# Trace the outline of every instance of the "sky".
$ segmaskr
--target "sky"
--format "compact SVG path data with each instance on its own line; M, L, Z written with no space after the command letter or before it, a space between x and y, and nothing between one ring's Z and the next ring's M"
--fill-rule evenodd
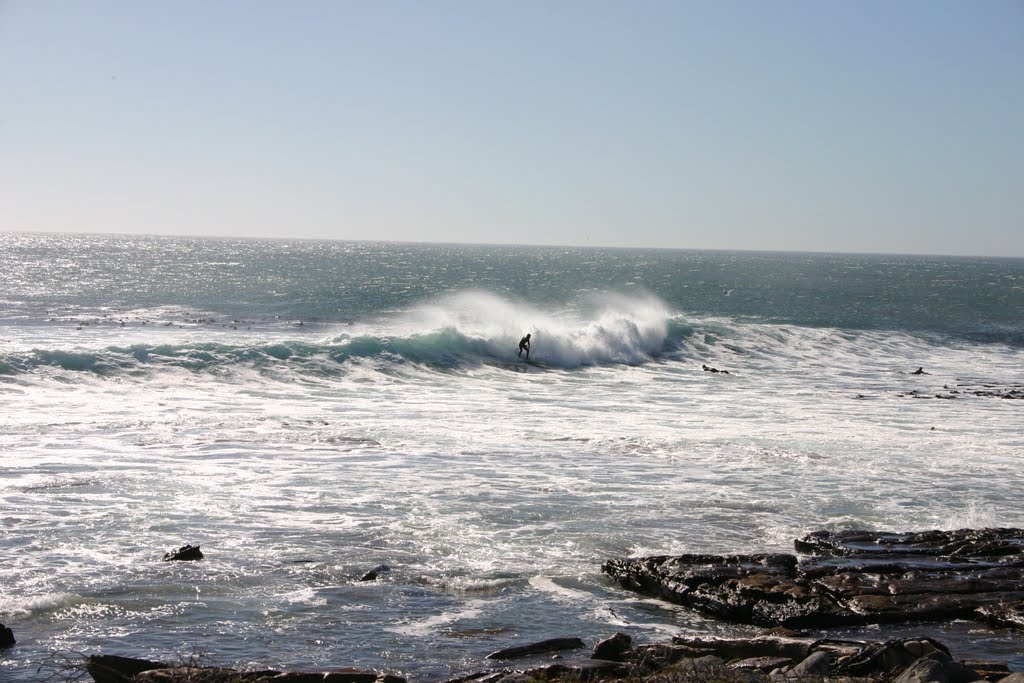
M1024 256L1024 0L714 1L606 0L330 0L266 1L0 0L0 230L603 246Z

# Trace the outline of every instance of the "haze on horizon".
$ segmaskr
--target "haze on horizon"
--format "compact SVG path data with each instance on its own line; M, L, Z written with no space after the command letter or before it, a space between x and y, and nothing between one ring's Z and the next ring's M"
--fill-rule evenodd
M1016 0L822 3L806 0L707 2L649 0L476 3L463 0L364 2L176 2L0 0L0 230L671 248L1024 256L1024 4Z

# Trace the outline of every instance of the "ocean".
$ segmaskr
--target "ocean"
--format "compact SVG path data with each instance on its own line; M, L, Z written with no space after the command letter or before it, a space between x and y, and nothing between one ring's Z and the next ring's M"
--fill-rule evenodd
M322 670L347 666L383 669L428 681L487 667L489 651L552 637L578 636L590 644L619 630L642 642L666 641L674 634L753 635L759 629L714 621L619 589L599 571L605 558L650 554L792 551L792 540L816 529L910 530L1024 526L1024 401L1004 397L1024 384L1024 259L457 245L5 233L0 241L0 621L13 629L19 644L0 653L0 680L37 681L66 657L100 652L174 661L193 658L223 666ZM832 636L873 638L926 633L946 642L957 657L997 657L1024 671L1024 637L973 622L830 630ZM206 559L197 563L162 562L165 551L200 543ZM531 363L517 357L517 342L532 334ZM379 565L388 565L375 582L358 580Z

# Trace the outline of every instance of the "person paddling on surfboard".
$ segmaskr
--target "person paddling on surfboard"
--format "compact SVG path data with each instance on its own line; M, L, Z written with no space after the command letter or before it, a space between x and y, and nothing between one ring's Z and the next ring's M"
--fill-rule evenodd
M526 353L526 359L529 360L530 346L530 342L531 334L528 334L520 340L519 345L519 357L522 357L522 353L525 349Z

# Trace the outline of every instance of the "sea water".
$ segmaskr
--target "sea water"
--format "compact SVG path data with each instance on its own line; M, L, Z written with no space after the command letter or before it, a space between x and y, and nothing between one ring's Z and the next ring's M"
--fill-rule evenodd
M19 645L0 652L0 679L34 681L66 657L102 652L172 661L194 659L225 666L322 670L346 666L388 669L424 681L485 667L492 650L551 637L579 636L590 644L618 630L651 643L678 633L748 636L759 630L716 621L622 590L599 571L607 558L666 553L792 551L792 539L818 529L911 530L1023 525L1024 401L998 397L1024 382L1024 259L479 246L0 233L0 621L13 628ZM957 656L991 656L1024 670L1022 636L966 622L829 631L854 638L925 632L949 643ZM185 543L200 544L207 558L197 563L161 562L162 554ZM517 342L532 334L531 364L517 356ZM379 564L391 567L374 582L358 579Z

